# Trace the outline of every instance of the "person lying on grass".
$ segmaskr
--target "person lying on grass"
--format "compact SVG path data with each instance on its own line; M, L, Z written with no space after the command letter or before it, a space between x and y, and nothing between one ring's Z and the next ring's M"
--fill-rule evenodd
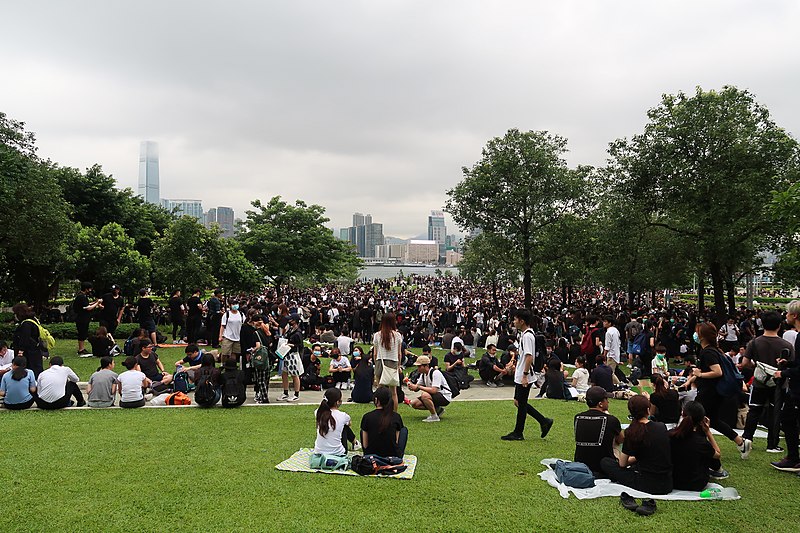
M354 449L361 448L351 428L351 416L339 410L342 402L342 394L340 389L334 388L328 388L318 408L315 412L316 426L316 439L314 449L314 453L333 455L347 455L347 443L352 443Z

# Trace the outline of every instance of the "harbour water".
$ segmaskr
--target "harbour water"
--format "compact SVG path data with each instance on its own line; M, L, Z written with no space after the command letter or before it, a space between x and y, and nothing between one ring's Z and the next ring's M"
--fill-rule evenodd
M404 275L416 274L420 275L435 276L436 268L432 267L414 266L384 266L368 265L359 271L359 278L376 279L383 279L396 277L401 270ZM458 276L458 268L450 267L439 267L442 272L450 271L454 276Z

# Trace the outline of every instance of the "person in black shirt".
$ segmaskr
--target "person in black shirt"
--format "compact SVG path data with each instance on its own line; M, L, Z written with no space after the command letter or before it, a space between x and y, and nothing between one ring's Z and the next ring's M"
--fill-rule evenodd
M606 477L601 471L600 463L603 458L614 458L614 445L622 443L624 437L620 422L616 417L607 413L609 404L606 392L602 387L595 386L588 389L586 393L586 400L589 410L578 414L574 417L575 447L574 461L581 462L587 465L597 478Z
M717 479L724 479L728 477L728 473L722 469L720 459L721 453L712 433L702 404L695 401L690 401L683 407L683 420L677 427L669 432L670 438L673 469L673 484L675 489L695 491L702 491L708 483L710 477Z
M601 459L600 468L612 481L649 494L667 494L673 490L672 469L672 459L669 436L666 427L663 423L649 421L650 402L645 396L637 395L628 400L628 409L633 419L626 432L619 460L615 458L605 457Z
M654 391L649 397L646 392L642 393L650 398L651 404L651 414L655 420L667 424L677 424L680 418L681 406L678 391L668 388L667 383L661 375L655 375L652 382Z
M154 302L149 297L147 289L141 289L139 292L140 297L137 303L137 317L141 328L146 331L153 345L157 344L156 329L153 313Z
M361 438L364 454L373 454L385 457L393 456L403 458L408 438L408 430L403 424L401 416L393 410L392 392L386 386L381 386L374 393L375 410L365 414L361 421Z
M483 355L478 364L480 377L488 387L504 386L503 379L508 373L507 368L496 358L497 349L494 344L490 344L486 347L486 351Z
M36 378L43 370L43 352L40 340L40 335L36 317L32 307L21 302L13 306L12 310L18 323L19 323L13 334L13 348L16 356L24 356L26 360L26 367L34 372Z
M121 288L117 285L111 285L111 291L105 294L101 297L102 309L99 322L100 326L104 326L110 335L114 336L116 329L121 322L122 315L124 308L124 299L121 295Z
M200 298L201 290L196 288L192 290L192 296L186 301L187 313L186 327L187 331L187 342L190 343L196 342L202 327L202 320L203 306ZM209 301L209 315L212 314L210 310L212 297ZM208 331L219 331L220 325L216 324L217 329ZM218 335L212 335L212 338L216 338ZM217 344L219 343L217 338Z
M78 344L77 355L87 355L89 352L85 348L85 342L89 335L89 326L91 319L91 313L94 309L98 308L102 309L102 300L97 300L90 303L89 296L93 289L92 283L84 281L81 285L81 290L76 296L73 302L73 309L76 314L76 324Z
M216 289L207 303L207 318L206 331L213 332L210 336L210 339L212 348L219 348L220 344L219 335L215 332L219 332L221 327L222 309L222 304L220 297L222 294L222 290ZM192 335L191 330L187 334Z
M181 297L181 291L176 288L169 299L168 304L170 319L172 326L172 331L173 343L176 343L183 338L185 332L184 311L183 301Z
M605 364L607 357L601 354L596 356L596 360L597 366L591 371L590 378L590 383L597 386L603 387L607 392L611 392L614 390L613 379L613 370Z

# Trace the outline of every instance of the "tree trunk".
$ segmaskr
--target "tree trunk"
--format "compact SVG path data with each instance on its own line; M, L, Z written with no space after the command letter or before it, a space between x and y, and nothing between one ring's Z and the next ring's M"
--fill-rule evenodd
M566 307L567 304L568 306L568 297L567 293L568 291L566 283L562 283L562 301Z
M627 290L627 294L628 304L632 309L635 305L635 292L631 284L628 284Z
M727 295L728 305L728 312L729 316L734 316L736 312L735 293L735 282L731 279L727 279L725 282Z
M496 279L495 278L492 282L492 292L494 304L494 308L495 312L499 312L500 311L499 307L499 303L497 291L498 287L497 288L498 283Z
M702 271L698 273L698 293L697 291L698 299L698 309L701 314L705 308L705 272Z
M532 273L532 268L528 263L523 269L523 279L524 299L524 303L525 309L531 310L532 306L532 296L531 292L532 278L531 271Z
M725 313L725 305L724 282L721 265L714 261L710 266L710 271L714 293L714 303L715 313L721 316Z

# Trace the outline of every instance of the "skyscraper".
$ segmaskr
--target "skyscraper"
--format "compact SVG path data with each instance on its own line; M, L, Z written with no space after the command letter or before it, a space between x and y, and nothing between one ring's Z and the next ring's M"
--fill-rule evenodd
M205 222L205 217L203 212L202 203L200 200L177 199L161 199L161 205L169 211L176 210L176 214L179 216L187 215L196 218L201 224Z
M433 210L428 218L428 240L437 242L439 249L439 258L444 257L446 253L446 228L444 216L444 212Z
M147 203L155 204L159 204L160 198L159 163L158 144L152 141L142 141L140 145L138 193Z
M343 240L348 240L355 245L359 256L367 258L375 257L376 253L376 246L384 245L383 225L379 223L373 223L371 214L354 213L353 218L353 225L349 228L341 228L339 237Z
M211 208L204 214L204 224L206 228L210 228L215 224L219 225L221 232L221 236L225 238L232 238L235 234L236 220L234 210L229 207L220 206L216 208Z
M354 213L353 216L353 222L352 226L355 227L361 226L365 225L365 218L363 214L359 213Z

